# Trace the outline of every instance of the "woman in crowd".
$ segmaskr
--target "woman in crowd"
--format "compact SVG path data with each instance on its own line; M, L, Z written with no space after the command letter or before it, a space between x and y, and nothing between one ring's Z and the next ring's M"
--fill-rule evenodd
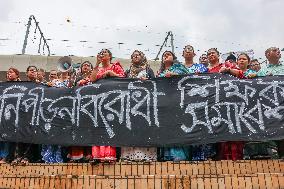
M11 69L10 67L6 74L6 80L9 81L21 81L19 75L20 73L18 69L14 68L11 67Z
M185 45L183 52L183 56L185 60L185 61L184 65L188 68L189 72L190 73L195 74L202 73L206 73L208 70L203 64L195 63L193 61L194 56L196 55L194 51L194 49L191 45L187 45L186 47Z
M257 76L257 72L253 70L248 67L250 63L250 57L245 53L240 53L237 59L237 67L235 68L226 67L222 67L220 70L221 73L228 73L232 75L241 79L250 78L252 78Z
M126 72L126 77L131 78L138 78L142 80L145 80L155 78L154 72L153 71L148 63L147 59L143 52L136 50L132 53L131 58L131 63L130 67ZM121 159L129 161L156 161L157 159L157 148L153 147L149 148L143 147L121 147Z
M60 163L64 162L66 148L63 147L58 145L42 145L41 156L42 154L42 160L46 163ZM70 73L67 69L66 71L58 70L61 71L58 79L53 79L51 83L52 88L53 87L62 88L68 88L73 85L70 84ZM64 56L66 57L61 57L59 60L59 62L72 62L70 57Z
M78 78L77 77L76 85L81 86L92 83L90 81L90 77L93 69L93 65L89 61L85 61L81 64L80 69L80 73L78 74L80 74Z
M208 61L207 54L202 54L199 58L199 63L202 64L207 68L208 66Z
M227 69L236 68L236 65L229 62L221 63L220 60L220 54L217 48L210 48L207 52L208 62L209 60L208 71L210 73L218 73L222 72L222 69ZM219 142L221 143L213 144L207 144L208 149L205 150L208 151L207 156L210 157L220 159L227 159L223 157L223 151L225 150L222 150L224 147L225 142ZM195 153L199 153L198 151ZM217 158L216 156L217 154ZM199 160L198 158L197 160Z
M138 50L136 50L132 53L131 58L131 64L129 69L127 70L126 71L126 77L131 78L138 78L143 80L146 79L151 79L155 78L154 72L153 71L148 63L147 59L144 53Z
M27 70L26 71L27 81L36 82L38 82L37 77L37 72L38 70L36 66L28 66Z
M189 72L187 68L182 64L181 64L177 61L177 57L170 51L165 51L162 56L162 60L160 68L158 72L158 77L170 77L176 75L182 75L189 74Z
M70 162L87 162L91 161L92 157L92 152L91 147L87 146L73 146L69 147L69 154ZM77 77L76 85L78 86L82 86L86 85L91 84L90 77L93 67L90 61L85 61L81 64L80 69L79 77Z
M223 67L228 68L234 68L236 67L235 64L232 64L228 62L222 63L220 63L220 59L219 58L220 54L218 50L215 48L210 48L207 52L208 62L209 60L208 71L210 73L219 73L221 68Z
M266 159L276 157L277 151L276 153L277 146L276 148L276 143L272 141L268 142L250 142L246 144L243 143L245 142L232 142L222 143L221 148L224 154L228 154L226 155L232 157L223 157L225 156L221 157L225 159L230 159L234 160L243 159L243 156L248 159ZM253 78L259 76L264 76L264 73L260 72L260 67L258 68L259 65L252 65L250 59L250 57L245 53L240 53L237 59L237 68L233 69L228 68L224 68L220 71L222 72L226 72L241 79L249 78ZM251 69L251 67L253 68L255 69ZM245 154L244 155L243 152L244 151Z
M24 165L30 162L39 162L40 160L40 145L27 143L12 143L10 149L10 153L11 157L16 158L10 163L15 164L20 164ZM26 70L27 81L33 82L37 82L37 67L35 66L28 66ZM8 73L7 82L8 81L13 81L17 80L20 81L18 72L15 68L11 74L14 75L14 71L16 73L16 77L11 75L9 73L12 69L9 69Z
M8 162L8 161L13 159L14 157L16 143L4 142L0 142L0 164ZM19 75L19 71L15 68L11 68L13 67L9 68L6 74L6 81L11 82L21 81L20 80Z
M254 60L251 60L248 66L248 68L256 72L256 74L252 75L251 79L253 76L254 78L254 75L259 77L264 76L266 76L266 74L263 70L262 68L261 70L261 66L257 59L252 59Z
M171 77L177 75L182 75L189 74L189 72L187 68L182 64L181 64L177 61L177 57L170 51L165 51L162 56L162 59L160 69L158 75L158 77ZM159 149L159 158L164 161L178 161L189 160L189 147L164 147Z
M190 45L186 45L184 48L183 52L183 56L185 60L185 64L184 64L187 68L189 72L190 73L195 74L202 73L206 73L208 70L205 66L204 64L194 63L193 59L195 55L194 48ZM195 161L200 160L206 160L212 158L211 149L211 145L192 145L191 148L190 152L191 160Z
M112 54L110 50L106 49L102 49L100 53L97 55L97 59L96 66L94 67L90 77L90 82L95 82L99 80L99 79L111 77L125 77L125 74L123 69L120 63L118 62L113 63L111 62L112 58ZM111 146L93 146L92 149L92 155L94 160L107 161L115 161L116 159L116 148Z
M255 77L257 72L248 68L248 66L250 62L250 57L245 53L240 53L237 59L237 68L223 67L220 70L221 73L228 73L232 75L241 79L250 78L251 78ZM243 154L244 144L246 144L242 141L229 141L227 142L223 142L219 143L219 158L222 159L240 160L243 159Z

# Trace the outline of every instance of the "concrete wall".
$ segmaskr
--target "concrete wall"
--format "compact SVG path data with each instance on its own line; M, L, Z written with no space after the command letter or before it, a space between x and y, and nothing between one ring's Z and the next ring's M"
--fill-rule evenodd
M57 62L60 57L58 56L49 56L27 55L0 55L0 81L4 81L5 79L5 74L7 70L11 67L14 67L18 69L21 73L21 79L24 80L26 79L24 73L29 65L33 65L37 67L38 68L42 68L46 70L48 72L53 69L57 69ZM71 57L74 63L81 63L87 60L89 60L94 66L96 62L96 57L78 57L72 56L74 57ZM115 61L119 60L125 70L129 67L130 63L130 59L122 59L116 58L112 60ZM159 68L161 62L157 61L149 61L149 63L151 67L154 71L155 74Z

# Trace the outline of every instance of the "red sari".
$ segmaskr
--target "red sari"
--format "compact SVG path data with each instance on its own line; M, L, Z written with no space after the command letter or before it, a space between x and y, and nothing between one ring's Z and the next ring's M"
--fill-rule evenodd
M83 159L85 156L87 161L92 155L91 150L92 152L91 147L87 146L73 146L69 147L69 152L70 156L69 158L74 161ZM87 78L82 79L80 83L77 83L78 86L82 86L86 85L91 84L91 82L89 78L90 77L85 77Z
M208 68L208 73L219 73L220 69L223 67L235 69L236 67L236 65L228 62L224 62L226 63L220 63L216 66L214 67Z
M93 146L92 149L92 155L93 159L111 161L115 161L116 159L116 148L112 146ZM125 73L122 67L119 62L117 62L110 65L112 66L108 68L104 68L100 67L99 66L96 78L97 80L102 79L102 77L105 72L110 70L119 75L119 77L125 77Z
M244 142L240 141L230 141L226 142L219 142L218 145L218 159L224 160L239 160L243 159L243 154ZM211 73L219 73L220 69L223 67L234 69L238 69L236 65L228 62L224 62L226 63L221 63L214 67L208 69L208 72ZM241 72L239 77L242 78L243 78L243 73Z

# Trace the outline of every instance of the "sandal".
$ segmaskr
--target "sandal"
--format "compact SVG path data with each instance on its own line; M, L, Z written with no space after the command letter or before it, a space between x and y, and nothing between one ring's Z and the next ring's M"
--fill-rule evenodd
M85 156L84 160L85 162L89 162L92 161L92 155L88 155L86 156Z
M20 161L21 163L21 158L17 158L15 159L11 162L11 166L19 165Z
M0 160L0 165L3 164L7 163L5 159L6 158L4 158Z
M24 158L20 161L20 165L23 165L24 166L28 164L29 162L30 161L26 158Z
M96 159L93 159L89 161L90 164L95 165L99 164L100 162L100 161Z
M71 159L67 162L70 163L78 163L78 160L72 159Z

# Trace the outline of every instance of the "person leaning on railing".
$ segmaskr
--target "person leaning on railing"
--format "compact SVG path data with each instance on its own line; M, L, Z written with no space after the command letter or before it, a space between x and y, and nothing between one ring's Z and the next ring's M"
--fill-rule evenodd
M97 61L95 66L90 76L90 80L91 82L95 82L99 80L104 78L115 77L125 77L125 74L123 69L120 63L118 62L113 63L111 62L112 58L112 54L110 50L106 49L102 49L100 53L97 56ZM93 146L92 148L92 152L93 160L96 161L109 161L111 162L116 161L116 148L112 146Z
M88 162L92 160L92 158L91 147L87 146L72 146L70 147L69 148L69 154L70 162ZM79 77L77 77L76 82L75 82L77 86L83 86L91 84L90 77L93 67L92 63L89 61L85 61L81 64L80 68Z
M131 63L130 67L125 73L127 78L137 78L143 80L151 79L155 78L154 72L153 71L148 63L147 59L144 53L138 50L136 50L132 53L131 58ZM157 148L153 147L121 147L121 159L127 161L156 161L157 159Z
M165 51L162 55L162 59L160 68L157 77L170 77L178 75L184 75L189 74L189 72L187 68L182 64L177 61L177 58L172 51ZM176 147L163 147L159 148L159 159L162 161L180 161L189 160L189 151L190 151L189 147L181 146L183 147L178 146Z
M15 157L15 149L17 145L17 143L11 142L0 142L0 164L12 161ZM6 74L6 81L9 82L15 82L20 81L19 73L20 73L18 69L12 67L10 68L9 68Z
M184 58L184 64L187 68L189 72L190 73L192 74L207 73L208 71L207 67L203 64L197 63L195 63L193 59L196 54L195 55L194 48L190 45L186 45L183 50L183 54L182 55Z

